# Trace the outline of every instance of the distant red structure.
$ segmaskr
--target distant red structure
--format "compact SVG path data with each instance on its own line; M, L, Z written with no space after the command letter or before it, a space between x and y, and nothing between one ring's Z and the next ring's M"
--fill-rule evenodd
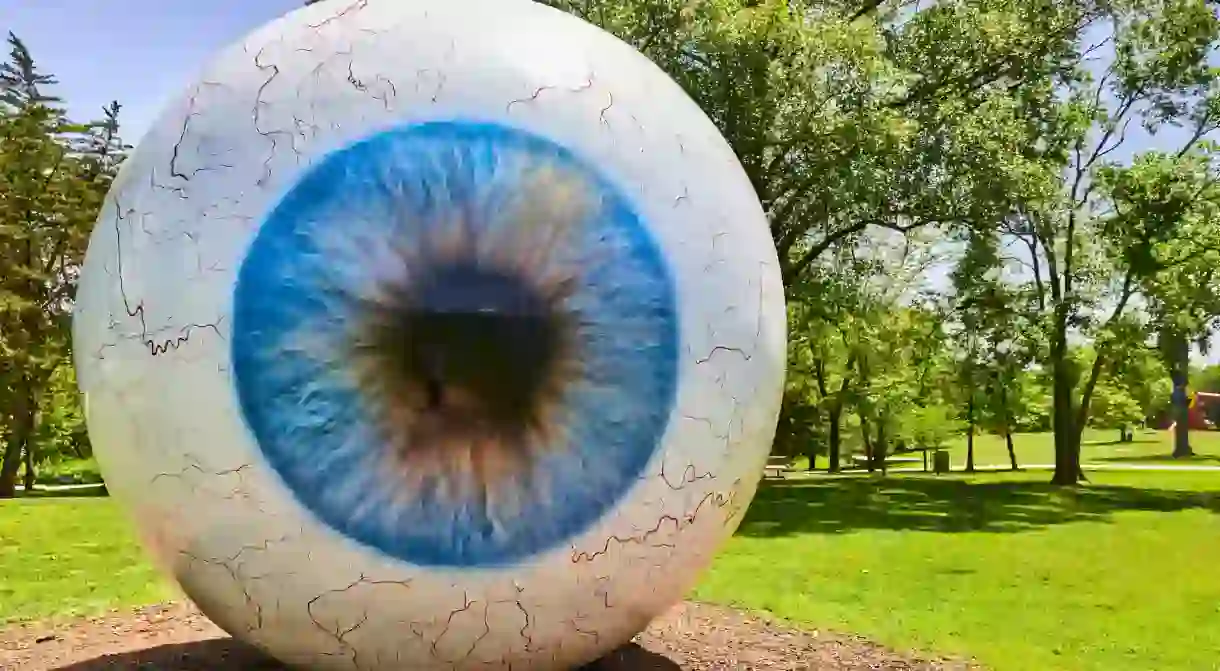
M1190 430L1220 430L1220 393L1197 392L1194 396L1188 412ZM1157 424L1161 429L1172 429L1176 424L1173 411L1163 414Z
M1189 412L1189 428L1193 430L1205 430L1217 428L1212 420L1220 409L1220 394L1214 393L1197 392Z

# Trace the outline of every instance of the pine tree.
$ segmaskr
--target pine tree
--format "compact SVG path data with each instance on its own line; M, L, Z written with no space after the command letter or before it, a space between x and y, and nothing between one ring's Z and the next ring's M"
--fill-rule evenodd
M71 299L91 228L125 149L118 137L118 104L106 108L103 121L80 125L69 121L59 99L46 91L57 83L53 76L40 72L30 52L16 35L8 34L9 60L0 65L0 499L14 495L16 476L23 460L31 466L37 461L33 438L37 429L39 399L56 367L68 364ZM32 479L32 470L27 468L27 480Z

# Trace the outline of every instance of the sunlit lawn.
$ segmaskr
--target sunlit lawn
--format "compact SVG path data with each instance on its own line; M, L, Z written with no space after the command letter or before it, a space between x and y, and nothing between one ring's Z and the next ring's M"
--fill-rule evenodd
M0 621L45 617L55 615L94 614L118 606L152 603L164 599L170 592L145 559L135 541L130 525L119 509L109 498L94 496L74 496L61 498L39 497L0 502Z
M1197 457L1187 460L1172 460L1173 437L1170 431L1137 432L1133 443L1118 443L1118 431L1087 430L1082 445L1082 460L1086 463L1111 464L1190 464L1220 466L1220 431L1196 431L1191 433L1191 442ZM1054 464L1053 434L1048 433L1018 434L1014 436L1014 447L1019 463L1030 464ZM975 465L1008 465L1009 459L1003 436L981 435L975 438ZM950 447L954 469L963 467L966 460L966 439L962 437L955 440Z
M769 611L807 625L863 635L892 646L971 657L997 671L1105 670L1160 671L1215 669L1220 658L1220 573L1213 565L1220 552L1220 474L1097 472L1092 485L1073 493L1044 485L1046 473L934 476L904 475L878 481L862 475L782 481L764 485L737 537L730 541L694 597ZM124 516L109 499L83 496L72 498L28 498L0 504L0 621L88 613L171 598L174 592L143 559Z
M783 481L763 488L738 536L731 541L695 594L698 598L765 610L808 625L861 634L892 646L973 657L995 671L1116 670L1202 671L1220 665L1220 575L1212 558L1220 556L1220 473L1101 473L1092 477L1094 484L1078 493L1058 491L1044 484L1046 474L984 475L972 478L905 475L878 482L862 476Z

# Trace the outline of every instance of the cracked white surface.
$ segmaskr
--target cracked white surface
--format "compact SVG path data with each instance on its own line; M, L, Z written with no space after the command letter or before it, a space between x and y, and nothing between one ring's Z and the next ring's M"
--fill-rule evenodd
M122 171L94 231L79 296L74 338L90 429L112 492L132 509L149 549L217 624L292 663L324 669L560 668L595 657L623 642L682 595L737 523L756 486L774 431L783 377L785 313L776 259L760 206L732 151L697 107L641 55L596 29L526 0L332 0L310 6L264 27L220 55L155 125ZM305 168L329 152L391 125L456 117L508 123L549 137L590 159L629 195L661 246L677 280L683 342L678 402L655 463L614 512L568 545L524 565L498 570L440 571L405 565L337 536L299 506L262 459L240 416L229 373L228 318L237 270L260 221Z

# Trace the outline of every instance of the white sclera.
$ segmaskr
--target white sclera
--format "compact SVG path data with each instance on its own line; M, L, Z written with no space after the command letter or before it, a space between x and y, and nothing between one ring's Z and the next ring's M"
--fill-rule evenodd
M565 668L594 658L623 643L681 598L737 524L754 492L775 431L784 373L785 315L778 264L761 206L733 152L701 110L651 62L606 32L528 0L328 0L271 23L220 55L156 123L120 173L93 234L77 299L73 339L91 436L111 493L132 511L148 550L218 625L287 662L320 669ZM262 219L308 167L329 153L390 126L454 118L499 122L547 137L583 156L626 194L657 241L676 281L681 339L678 396L662 445L649 468L614 511L570 543L518 566L493 570L440 570L409 565L343 538L305 511L265 462L239 411L229 368L229 327L236 273Z

